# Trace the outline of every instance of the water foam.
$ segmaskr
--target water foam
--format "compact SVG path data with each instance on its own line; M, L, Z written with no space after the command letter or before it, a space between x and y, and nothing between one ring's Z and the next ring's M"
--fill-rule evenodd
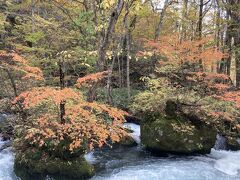
M126 123L125 122L124 127L129 129L133 131L134 132L130 133L131 136L139 145L141 141L140 138L140 125L139 125L132 123Z
M214 167L218 170L225 173L225 174L232 175L238 175L240 171L240 151L232 152L234 151L218 151L213 149L211 153L211 156L214 158L216 158L216 163L215 161Z
M11 148L6 148L8 149L5 149L1 151L0 152L0 180L11 180L16 179L16 175L15 177L13 170L14 160L13 152L12 154ZM3 142L1 138L0 141L0 148L7 142Z
M88 163L93 164L98 160L94 157L94 152L92 151L90 152L85 154L84 157Z

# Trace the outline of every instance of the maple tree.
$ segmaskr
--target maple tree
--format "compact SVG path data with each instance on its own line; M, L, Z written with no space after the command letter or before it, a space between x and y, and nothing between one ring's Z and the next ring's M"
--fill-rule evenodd
M39 68L30 66L27 60L22 57L16 53L15 52L9 53L5 51L0 51L0 64L2 69L6 69L10 70L19 71L25 74L23 75L22 79L24 79L33 78L37 80L43 80L43 76L42 72Z
M30 120L28 126L24 125L26 127L24 135L24 141L34 146L41 148L45 148L49 151L55 152L59 148L63 149L67 152L72 153L77 152L81 149L92 149L95 147L101 147L105 144L111 145L112 142L118 142L123 137L127 135L123 127L124 117L127 113L125 112L109 106L95 102L89 102L85 101L80 91L69 88L62 89L49 87L40 88L34 88L28 91L22 93L15 99L14 103L21 102L25 110L30 110L32 115L28 119ZM79 78L78 83L90 82L88 81L91 80L95 81L100 77L99 75L104 73L99 73L90 75L84 78ZM64 123L60 121L59 110L60 103L64 101L65 105ZM41 108L41 114L37 113Z
M17 52L12 52L0 51L0 70L6 71L7 77L10 81L14 94L15 97L18 96L18 86L16 82L16 79L27 80L34 79L32 80L42 81L43 79L43 75L42 71L38 68L36 67L30 66L28 61L24 58L16 53ZM14 73L16 73L20 74L19 77L19 78L14 76Z

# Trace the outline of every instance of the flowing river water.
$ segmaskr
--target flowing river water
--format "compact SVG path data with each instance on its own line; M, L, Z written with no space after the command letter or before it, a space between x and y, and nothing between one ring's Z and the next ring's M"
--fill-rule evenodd
M155 157L143 150L140 146L129 148L124 148L122 147L109 150L110 149L104 149L100 151L97 151L86 154L85 157L91 164L95 165L97 173L91 180L240 180L240 151L233 152L231 151L221 151L212 149L212 151L209 155L189 156L176 156L170 155L167 157ZM0 180L14 180L19 179L14 175L13 168L13 162L14 156L10 148L8 148L0 151ZM132 124L125 125L130 127L135 131L131 134L135 140L140 144L140 129L138 125ZM0 149L7 142L0 141ZM49 176L45 179L51 179Z

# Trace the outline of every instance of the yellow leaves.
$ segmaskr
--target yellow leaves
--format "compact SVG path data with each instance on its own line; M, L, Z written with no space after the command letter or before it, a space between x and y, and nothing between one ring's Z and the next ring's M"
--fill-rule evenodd
M136 1L134 5L134 13L138 13L142 8L142 1Z
M95 29L97 32L101 32L104 28L104 26L105 25L101 24L97 26L96 25Z
M116 0L103 0L101 4L101 6L104 7L102 8L106 10L112 7L116 2Z

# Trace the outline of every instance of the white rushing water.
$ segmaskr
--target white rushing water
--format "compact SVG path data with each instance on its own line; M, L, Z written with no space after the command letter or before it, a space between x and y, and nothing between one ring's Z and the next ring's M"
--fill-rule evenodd
M138 161L125 163L123 166L119 161L120 166L115 168L111 168L111 164L109 167L106 171L95 176L93 180L152 180L216 180L240 180L240 176L239 172L240 168L240 152L234 152L220 151L212 150L211 154L207 156L183 157L157 158L149 157ZM117 162L112 162L113 164Z
M137 146L138 147L126 148L120 148L91 152L85 155L85 157L91 164L95 164L98 169L96 175L91 180L240 180L240 151L233 152L231 151L224 151L212 150L211 154L204 156L181 157L177 156L161 157L154 157ZM17 180L13 172L13 155L11 149L8 148L0 152L0 180ZM140 141L140 129L138 125L130 124L125 125L129 127L133 130L132 136ZM0 149L6 143L0 140Z
M8 149L5 149L1 151L0 152L0 180L12 180L16 178L13 172L13 155L11 151L11 148L6 148ZM6 142L3 142L0 136L0 150L2 147Z
M124 127L129 129L133 131L131 134L130 132L130 134L135 141L139 144L140 144L140 126L136 124L132 123L126 123L125 122Z
M234 175L238 175L240 172L240 151L235 152L229 151L220 151L212 150L211 155L212 157L216 159L214 166L217 170L224 172L226 174L234 176ZM240 180L240 176L238 176L239 178Z
M84 157L88 163L93 164L97 161L95 157L94 156L94 152L92 151L90 152L85 154Z
M148 156L144 155L139 148L137 150L126 153L125 151L116 153L122 154L117 157L118 158L107 160L105 168L107 169L91 179L96 180L162 180L240 180L240 151L236 152L226 151L219 151L212 149L211 155L205 156L183 157L178 157L174 156L166 158L160 158ZM133 130L132 136L140 145L140 126L132 123L126 123L125 127ZM92 158L94 156L92 153Z

